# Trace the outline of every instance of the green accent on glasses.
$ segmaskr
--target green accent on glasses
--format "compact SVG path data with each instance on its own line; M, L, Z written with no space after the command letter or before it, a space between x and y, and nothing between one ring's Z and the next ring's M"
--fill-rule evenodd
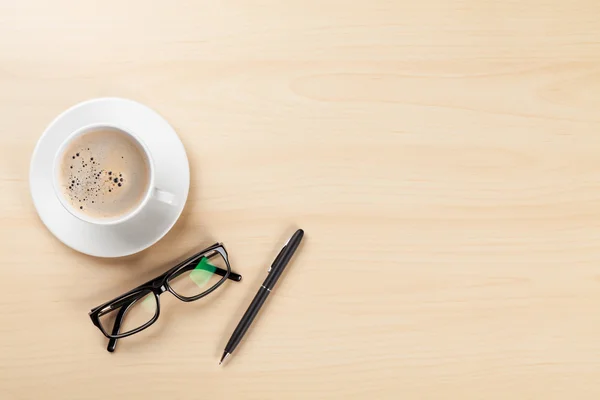
M146 311L148 311L154 313L156 309L156 301L153 295L149 294L145 296L144 297L142 301L142 307L144 307Z
M216 267L209 263L207 257L203 257L196 267L189 274L190 279L199 287L203 287L211 278L216 270Z

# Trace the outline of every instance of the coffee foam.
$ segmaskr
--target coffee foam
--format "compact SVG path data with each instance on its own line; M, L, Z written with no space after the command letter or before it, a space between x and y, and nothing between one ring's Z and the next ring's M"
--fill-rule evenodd
M114 219L127 214L135 209L143 200L148 190L150 179L149 161L141 147L133 137L119 130L110 128L102 128L84 134L74 139L64 150L58 170L58 178L61 191L64 198L76 211L88 217L102 219Z

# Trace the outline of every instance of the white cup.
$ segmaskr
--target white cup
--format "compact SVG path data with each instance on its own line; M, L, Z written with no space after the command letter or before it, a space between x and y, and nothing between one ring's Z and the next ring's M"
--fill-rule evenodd
M151 155L147 147L139 137L130 130L125 128L109 124L91 124L83 127L72 133L61 145L54 158L53 169L53 185L55 194L64 208L70 213L81 220L96 225L115 225L124 223L134 217L147 207L151 199L155 199L171 206L178 206L175 195L155 187L155 166ZM93 218L81 212L72 206L65 198L61 189L59 178L59 170L63 159L63 155L71 142L80 136L99 129L103 129L116 130L123 134L130 136L140 147L143 151L148 163L150 177L145 194L142 201L132 211L114 218Z

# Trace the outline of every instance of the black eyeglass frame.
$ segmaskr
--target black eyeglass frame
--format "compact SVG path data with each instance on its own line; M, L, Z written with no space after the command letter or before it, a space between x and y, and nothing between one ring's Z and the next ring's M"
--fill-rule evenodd
M99 328L103 335L110 339L107 351L112 352L115 348L117 339L124 338L140 332L153 324L158 318L160 314L160 305L159 296L164 292L168 291L181 301L188 302L194 301L206 296L214 291L228 279L239 282L243 277L231 271L227 250L221 242L215 244L195 254L178 264L159 276L115 298L96 307L88 313L94 325ZM227 270L216 267L214 273L222 277L218 282L205 291L197 295L189 297L178 294L169 284L169 280L189 270L190 265L195 267L204 257L210 259L218 254L223 257ZM156 311L153 317L143 325L124 333L119 333L121 323L128 309L138 301L150 293L154 295L156 302ZM100 317L119 308L113 327L112 333L106 332L100 321Z

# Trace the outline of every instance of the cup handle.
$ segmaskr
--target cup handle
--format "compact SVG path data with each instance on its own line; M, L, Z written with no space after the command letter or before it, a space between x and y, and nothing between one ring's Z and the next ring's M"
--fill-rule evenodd
M157 188L154 188L152 192L152 197L157 200L166 204L173 206L177 206L178 204L175 198L175 195L171 193L161 190Z

